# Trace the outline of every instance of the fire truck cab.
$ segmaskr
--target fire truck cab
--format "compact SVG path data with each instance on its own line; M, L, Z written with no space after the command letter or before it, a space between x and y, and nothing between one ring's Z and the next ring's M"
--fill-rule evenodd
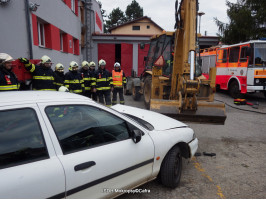
M240 97L242 94L258 92L263 92L266 98L266 41L260 40L255 40L247 42L231 45L205 49L201 51L200 56L202 60L202 71L204 76L208 79L209 68L215 66L217 70L216 77L216 86L221 89L225 90L229 90L230 95L235 98Z

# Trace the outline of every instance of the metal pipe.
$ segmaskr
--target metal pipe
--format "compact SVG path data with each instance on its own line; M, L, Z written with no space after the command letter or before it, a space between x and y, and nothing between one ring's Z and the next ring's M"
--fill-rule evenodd
M29 5L29 1L27 0L25 0L25 14L26 18L27 30L28 43L29 53L29 59L33 59L33 55L32 42L32 37L30 25L30 20Z
M194 80L194 76L195 64L195 51L191 51L189 52L190 64L190 80Z
M87 28L89 28L87 22L87 12L88 14L87 9L87 0L85 2L85 7L84 5L85 11L85 24L86 28L85 39L85 60L88 61L88 53L87 40L88 36L87 38Z

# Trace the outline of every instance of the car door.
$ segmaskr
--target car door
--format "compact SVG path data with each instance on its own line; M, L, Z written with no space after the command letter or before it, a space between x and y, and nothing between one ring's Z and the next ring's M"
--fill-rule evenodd
M119 195L122 189L131 188L147 181L151 175L154 158L154 146L152 141L146 130L141 129L138 125L123 119L122 115L117 115L112 110L96 104L94 106L88 105L55 105L51 106L42 104L40 106L41 110L47 114L47 124L52 137L56 137L53 141L57 140L59 144L54 144L58 156L64 167L66 175L66 189L68 198L94 198L113 197ZM135 129L141 130L144 134L140 142L134 144L130 130Z
M59 160L56 156L45 126L36 104L22 104L24 105L8 106L0 106L0 163L0 199L20 199L24 198L29 199L33 198L35 199L63 197L65 196L65 178L63 168Z

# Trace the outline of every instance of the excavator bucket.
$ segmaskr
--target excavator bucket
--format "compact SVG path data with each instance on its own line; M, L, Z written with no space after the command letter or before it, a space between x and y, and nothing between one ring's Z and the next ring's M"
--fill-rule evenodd
M195 111L190 110L180 111L180 102L176 100L167 100L155 99L151 99L150 106L150 110L167 115L167 116L171 117L180 121L191 122L206 123L210 124L223 125L225 122L226 117L225 110L225 105L222 103L199 101L197 104L197 110Z

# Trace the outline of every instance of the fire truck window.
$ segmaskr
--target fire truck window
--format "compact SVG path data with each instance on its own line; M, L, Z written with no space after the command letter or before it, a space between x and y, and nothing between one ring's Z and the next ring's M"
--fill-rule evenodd
M242 47L241 50L240 58L240 62L247 62L247 49L249 48L245 47Z
M238 62L239 55L240 47L232 47L231 49L230 47L229 60L230 63L234 63Z
M227 49L223 49L225 50L218 50L218 54L217 61L219 63L226 63L227 61Z

